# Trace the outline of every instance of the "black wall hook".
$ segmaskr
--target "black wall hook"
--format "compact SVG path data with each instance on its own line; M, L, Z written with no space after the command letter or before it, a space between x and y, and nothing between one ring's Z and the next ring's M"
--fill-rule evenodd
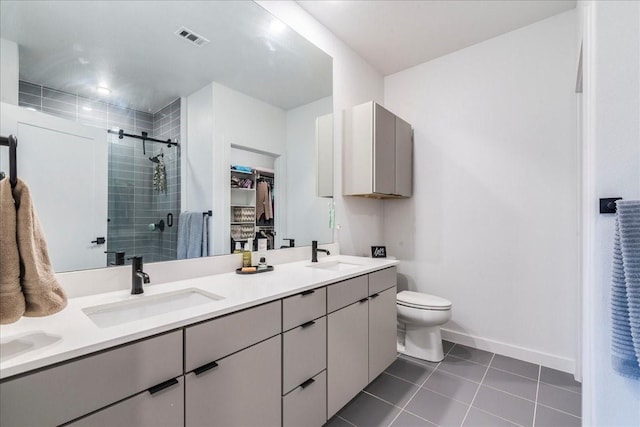
M603 198L599 199L600 213L603 214L612 213L616 213L616 204L615 202L622 199L622 197L615 197L613 198Z

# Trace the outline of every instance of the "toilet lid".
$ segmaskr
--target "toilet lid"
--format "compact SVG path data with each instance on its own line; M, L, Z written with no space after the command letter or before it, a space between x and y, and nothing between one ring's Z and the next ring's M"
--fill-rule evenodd
M410 307L442 310L450 308L452 304L451 302L443 298L419 292L407 291L402 291L397 294L397 300L398 304Z

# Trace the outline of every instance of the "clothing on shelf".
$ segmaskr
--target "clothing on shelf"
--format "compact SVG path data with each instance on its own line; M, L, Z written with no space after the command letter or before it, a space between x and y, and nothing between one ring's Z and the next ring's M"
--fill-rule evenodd
M257 182L256 197L256 219L258 222L263 214L266 221L273 219L273 209L271 191L271 187L266 180L261 180Z

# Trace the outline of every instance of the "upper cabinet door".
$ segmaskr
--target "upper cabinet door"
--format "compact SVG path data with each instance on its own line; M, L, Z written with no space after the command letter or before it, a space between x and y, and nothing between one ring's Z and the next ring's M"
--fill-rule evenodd
M387 194L391 195L396 193L395 183L396 169L396 154L395 143L396 133L395 129L397 116L375 103L374 119L374 123L373 172L373 193Z
M412 129L410 124L398 117L395 117L395 189L394 194L406 197L410 197L412 193L413 134Z

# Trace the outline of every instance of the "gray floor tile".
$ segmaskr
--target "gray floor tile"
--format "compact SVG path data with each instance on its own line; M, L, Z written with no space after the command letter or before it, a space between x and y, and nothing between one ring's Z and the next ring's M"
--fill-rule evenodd
M423 386L424 387L453 399L461 401L468 404L472 402L479 384L448 373L444 371L436 370L429 378Z
M564 388L581 394L581 384L575 380L573 375L568 373L549 368L542 366L540 374L540 381L549 384Z
M537 381L506 372L490 368L489 369L482 383L483 384L530 400L535 401L537 389Z
M486 366L475 363L468 360L462 359L448 355L440 364L436 370L443 370L476 382L480 382L487 368Z
M433 370L433 367L406 359L403 357L399 357L384 371L390 374L404 379L420 386Z
M365 388L366 391L388 402L401 407L410 399L418 388L418 386L393 376L383 373L372 382Z
M436 425L421 418L415 416L403 410L398 417L391 425L391 427L432 427Z
M462 345L456 344L449 352L448 354L460 358L473 361L474 362L486 365L488 365L492 359L493 353L486 351Z
M517 425L488 413L472 407L467 415L466 419L464 420L463 427L517 427Z
M352 400L347 406L340 411L338 415L348 421L358 426L365 426L369 427L380 426L388 426L400 410L400 409L366 393L360 393L357 397Z
M448 353L455 344L449 341L443 340L442 341L443 347L443 351L445 355Z
M538 380L539 366L538 365L502 355L496 354L491 363L491 367L509 372L536 380Z
M418 392L405 407L406 410L440 426L444 427L451 426L460 426L468 409L467 405L461 403L426 389L422 388Z
M534 427L581 427L581 419L540 405L537 405Z
M539 385L538 398L537 403L545 405L579 417L581 416L581 395L567 390L546 384L541 382Z
M529 401L485 386L481 386L472 406L513 422L525 426L531 426L533 422L534 402Z
M324 427L353 427L353 425L337 416L334 416L333 418L329 420L325 425L324 423Z

